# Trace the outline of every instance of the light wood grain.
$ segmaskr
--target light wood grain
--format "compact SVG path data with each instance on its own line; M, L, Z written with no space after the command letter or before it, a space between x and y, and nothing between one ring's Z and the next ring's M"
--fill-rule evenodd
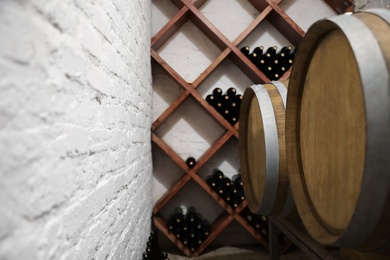
M286 118L286 137L288 164L291 186L299 214L306 228L312 237L320 243L343 247L352 247L371 251L390 250L390 180L388 176L389 163L386 154L390 154L389 120L378 116L388 117L389 98L390 26L384 19L375 14L362 13L351 16L340 16L330 20L318 22L311 27L297 50L290 79ZM384 129L382 134L376 135L378 129Z
M285 144L285 110L282 98L276 87L272 84L265 84L258 86L253 86L245 91L240 115L241 121L239 132L241 137L239 140L240 162L244 188L249 207L253 213L262 214L279 215L286 206L286 200L288 195L289 185ZM272 148L277 150L278 157L273 159L268 150L267 152L265 129L267 122L263 121L264 113L268 113L268 111L262 111L257 97L253 89L257 87L263 87L267 91L263 94L269 96L273 107L274 117L272 120L276 121L276 134L278 139ZM266 166L267 162L272 160L277 162L279 166L277 189L272 193L275 193L276 199L270 212L266 212L263 205L269 198L265 194L266 187L270 185L273 180L269 180L267 176L274 173L267 172ZM289 81L283 82L286 87Z
M306 187L313 206L315 210L325 225L335 234L339 234L346 228L352 217L358 198L362 182L365 152L366 134L366 123L362 87L356 62L352 51L347 40L341 31L335 31L328 34L321 42L313 55L307 74L301 102L300 139L301 154Z

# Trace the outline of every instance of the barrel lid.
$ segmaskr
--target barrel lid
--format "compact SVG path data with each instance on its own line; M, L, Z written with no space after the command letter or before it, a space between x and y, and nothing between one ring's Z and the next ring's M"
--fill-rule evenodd
M383 47L375 29L360 17L354 16L339 16L316 22L309 30L303 39L297 51L291 76L287 103L286 128L286 141L290 178L297 207L302 219L310 234L321 243L343 246L355 246L364 242L370 234L381 217L383 206L387 198L388 184L380 184L379 179L388 175L389 163L384 154L389 151L389 79L387 65L383 57ZM375 24L383 30L383 34L390 35L390 26L383 21ZM375 15L364 13L365 17ZM370 223L364 223L366 219L370 219ZM363 215L369 213L369 218Z

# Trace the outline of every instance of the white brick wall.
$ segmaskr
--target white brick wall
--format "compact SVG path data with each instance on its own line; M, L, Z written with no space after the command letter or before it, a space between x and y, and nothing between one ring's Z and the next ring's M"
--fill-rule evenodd
M150 0L50 0L1 0L0 5L0 240L0 259L82 259L140 259L150 230L152 170L150 136L152 87L151 83L149 50L150 46Z

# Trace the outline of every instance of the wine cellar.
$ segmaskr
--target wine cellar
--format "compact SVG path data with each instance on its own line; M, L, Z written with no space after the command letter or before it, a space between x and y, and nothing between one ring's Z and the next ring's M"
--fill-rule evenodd
M171 93L170 103L166 103L164 109L158 109L152 128L153 149L157 167L154 171L158 178L164 178L163 174L170 174L161 167L170 165L177 175L162 194L157 200L153 212L153 222L163 235L162 237L170 241L188 257L200 256L208 247L219 246L218 237L223 235L232 223L236 222L242 231L235 231L242 236L243 229L265 249L281 255L292 246L293 242L282 233L276 233L278 237L273 243L278 245L277 253L270 246L271 236L268 224L268 215L272 215L271 211L267 212L255 205L248 207L248 203L254 203L261 189L257 182L246 188L245 195L252 197L237 205L230 202L231 194L220 196L230 190L231 180L223 182L220 189L214 187L215 174L226 172L234 178L245 165L232 156L237 154L238 142L247 142L253 146L248 151L266 154L266 150L256 149L256 135L250 141L243 135L242 116L250 110L241 113L233 109L237 104L242 107L244 89L254 84L262 84L272 81L287 81L283 105L286 108L287 88L296 49L306 33L284 10L283 1L249 1L245 8L253 8L257 12L241 32L236 32L236 38L224 36L228 31L221 32L218 28L224 24L213 25L212 10L209 17L207 7L208 1L166 1L165 5L173 5L166 9L172 11L170 19L154 35L152 39L151 56L154 63L154 71L155 91L162 91L174 92L173 85L182 90L175 94ZM193 208L193 204L202 214L211 216L210 233L200 239L197 247L188 247L187 240L180 239L180 231L172 232L172 227L178 207ZM180 139L181 126L178 120L184 118L191 121L191 117L196 117L198 122L189 122L195 132L203 133L202 126L210 130L218 128L214 122L224 129L219 136L213 135L214 141L206 140L210 146L202 152L187 150L196 146L187 141L184 149L174 142L176 138ZM203 70L176 60L169 53L177 55L181 48L173 49L175 44L188 44L183 40L179 41L182 29L189 39L195 41L193 48L200 48L197 52L206 52L210 63L204 61ZM324 1L325 9L333 15L352 11L352 2L344 1ZM332 259L340 255L336 248L313 246L313 250L323 257ZM276 39L255 39L258 30L277 31ZM259 181L258 176L246 176L250 174L258 175L258 170L249 168L254 166L249 166L245 170L244 182ZM294 215L286 225L295 228L299 226L301 236L308 236L301 223ZM238 79L229 84L221 78L230 72ZM229 160L236 160L236 168L221 170ZM222 207L217 213L209 213L210 209L202 207L201 198L208 207ZM184 52L182 57L191 64L191 55ZM191 191L196 193L196 200L192 199ZM293 206L289 205L286 211L291 213ZM212 160L214 156L218 158L219 165ZM201 45L201 41L207 42L207 47ZM180 135L171 134L177 129ZM290 190L289 200L291 205L292 195ZM202 142L194 137L193 142ZM258 219L258 224L254 224L253 219ZM226 161L220 157L224 153ZM265 161L258 156L256 160ZM210 116L216 122L209 121ZM266 187L272 183L265 182ZM210 54L213 51L221 54ZM190 34L198 34L195 38ZM186 117L183 113L191 113ZM162 160L171 161L166 164ZM192 135L187 129L187 135ZM185 107L187 102L192 104ZM221 180L227 177L221 176Z
M382 260L390 258L390 0L80 0L20 1L0 0L0 93L0 260L58 260L188 260L318 259L345 260Z

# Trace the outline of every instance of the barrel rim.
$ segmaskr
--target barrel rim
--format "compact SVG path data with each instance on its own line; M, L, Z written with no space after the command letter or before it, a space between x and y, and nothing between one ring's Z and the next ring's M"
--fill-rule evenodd
M278 196L279 174L280 174L279 163L279 142L277 120L275 117L274 105L268 92L264 85L258 84L250 87L244 92L244 99L242 103L240 118L247 123L249 110L253 98L256 97L259 103L259 107L263 125L266 156L265 184L262 201L258 201L255 197L249 184L251 184L248 163L243 153L247 154L247 137L248 125L240 123L240 138L239 142L240 148L240 160L243 182L244 180L244 189L248 191L247 197L248 205L253 212L264 215L270 215L274 209ZM284 200L282 210L276 215L287 216L295 206L292 197L290 187L287 194L283 199ZM267 84L273 86L278 92L283 103L283 108L286 109L287 89L283 82L274 81Z

